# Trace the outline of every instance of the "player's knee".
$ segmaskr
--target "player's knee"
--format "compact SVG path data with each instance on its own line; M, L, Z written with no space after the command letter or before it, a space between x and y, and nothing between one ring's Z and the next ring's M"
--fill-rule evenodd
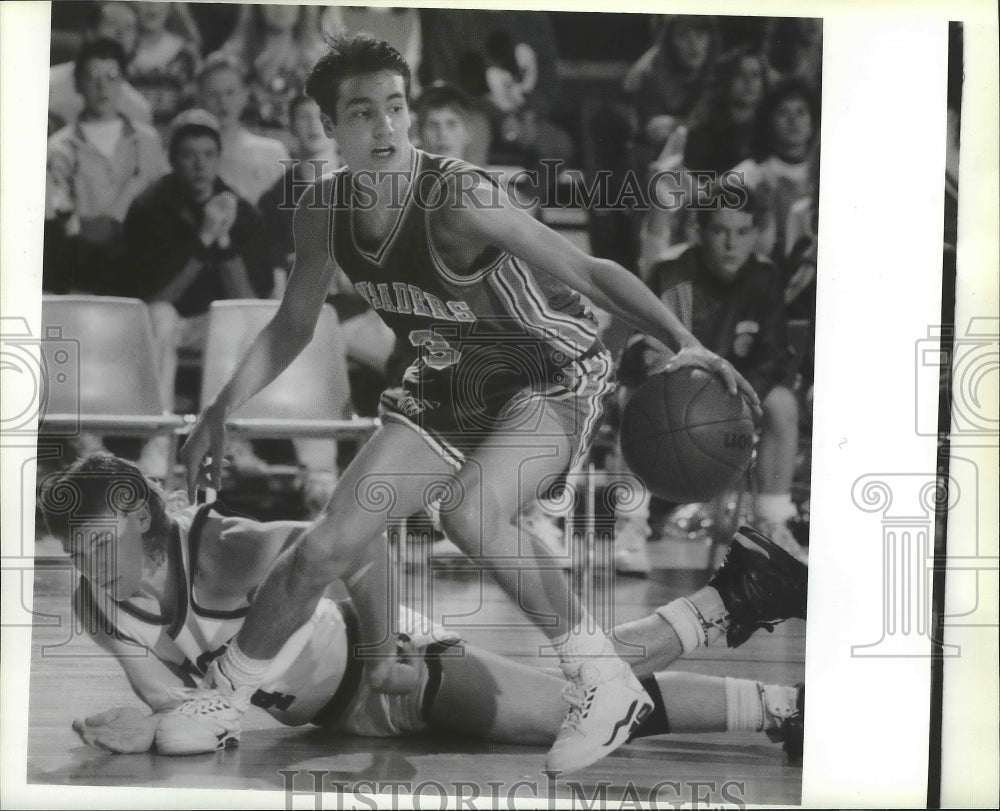
M762 404L764 423L764 427L779 431L792 429L797 425L798 415L798 406L794 394L786 387L778 386L771 390L765 398Z

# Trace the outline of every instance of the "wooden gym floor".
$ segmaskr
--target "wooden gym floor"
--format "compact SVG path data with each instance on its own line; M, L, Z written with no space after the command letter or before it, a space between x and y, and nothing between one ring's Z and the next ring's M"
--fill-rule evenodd
M142 706L132 693L120 668L85 637L70 631L71 572L47 556L35 570L27 775L28 784L174 788L250 789L270 793L260 801L271 806L284 804L279 793L287 785L281 771L299 772L293 787L310 795L314 787L305 770L323 770L328 781L367 786L406 780L402 794L419 790L427 801L441 807L437 785L452 795L473 796L477 786L483 800L498 795L504 806L511 791L518 799L593 799L606 790L607 801L701 802L731 806L736 802L763 805L800 803L801 768L787 765L780 747L758 734L682 734L648 738L622 748L585 771L550 784L542 772L545 750L538 747L488 744L479 742L406 739L335 738L315 727L284 728L256 707L247 714L240 748L203 756L172 758L148 754L113 756L83 745L69 727L73 719L116 705ZM789 621L770 634L760 632L738 650L712 646L673 665L677 670L757 679L770 683L794 683L804 678L805 622ZM674 568L687 540L650 543L655 572L648 581L617 577L614 586L615 623L633 619L705 583L704 571ZM447 614L466 612L481 604L490 619L521 626L522 618L493 584L470 574L436 572L434 579L434 605ZM537 645L544 638L534 628L462 629L466 640L523 662L538 664ZM49 556L59 547L42 542L39 554Z

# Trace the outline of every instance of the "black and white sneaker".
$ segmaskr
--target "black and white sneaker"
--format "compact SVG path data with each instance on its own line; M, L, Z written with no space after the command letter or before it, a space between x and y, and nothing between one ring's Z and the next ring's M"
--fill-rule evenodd
M741 526L735 535L722 565L707 583L718 591L728 613L727 643L731 647L739 646L761 627L772 632L775 624L790 618L806 618L808 567L761 533L747 526Z
M569 704L569 709L556 740L547 756L546 770L567 773L583 769L607 755L628 741L633 731L653 709L652 701L627 664L617 657L605 657L562 666L568 682L563 694Z

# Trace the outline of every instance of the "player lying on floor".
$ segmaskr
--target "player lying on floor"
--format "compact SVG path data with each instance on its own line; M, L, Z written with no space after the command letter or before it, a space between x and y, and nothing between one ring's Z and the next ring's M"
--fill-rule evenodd
M220 654L242 625L252 596L275 556L308 526L299 522L260 522L229 514L219 503L168 511L167 500L131 463L103 452L78 461L43 484L40 502L51 532L62 543L81 576L73 603L79 619L100 646L117 658L137 696L154 711L151 716L133 707L117 707L74 722L74 728L86 743L113 752L157 751L163 754L195 754L234 745L239 736L174 709L194 693L209 663ZM340 584L342 598L324 597L309 622L286 642L252 701L285 725L316 724L347 735L396 736L434 732L521 744L550 744L560 730L567 704L561 694L572 687L562 678L473 647L410 609L399 607L398 653L401 664L391 693L377 693L361 675L363 662L354 645L367 613L384 607L367 605L366 572L353 583ZM806 568L753 529L741 528L724 563L706 587L661 607L649 616L615 627L612 637L655 702L633 737L679 732L761 731L783 744L792 760L801 756L805 688L763 684L755 681L662 671L676 659L723 636L735 648L756 630L787 618L806 616ZM371 557L371 566L385 565L384 545Z

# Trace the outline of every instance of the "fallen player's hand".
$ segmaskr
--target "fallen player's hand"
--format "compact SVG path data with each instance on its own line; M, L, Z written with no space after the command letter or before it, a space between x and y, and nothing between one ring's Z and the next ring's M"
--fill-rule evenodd
M397 656L393 658L380 658L367 666L367 678L370 685L376 692L388 694L406 694L416 689L419 684L419 672L417 667L414 663L419 654L414 646L407 640L401 639L397 647Z
M102 750L117 753L139 753L148 751L152 746L159 720L156 715L146 715L142 710L132 707L115 707L82 719L76 719L71 726L84 743Z
M732 395L741 394L759 417L762 413L759 397L748 381L727 361L699 344L682 348L663 368L663 371L670 372L685 366L701 368L719 377Z

